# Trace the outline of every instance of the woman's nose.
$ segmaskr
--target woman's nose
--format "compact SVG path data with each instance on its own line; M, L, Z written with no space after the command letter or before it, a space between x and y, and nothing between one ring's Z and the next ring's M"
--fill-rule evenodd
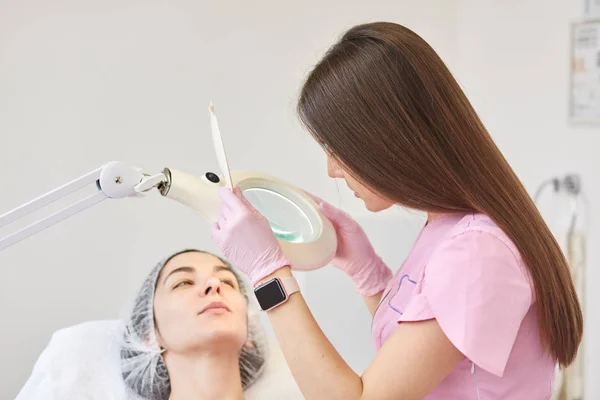
M204 296L216 293L220 295L221 287L221 281L216 278L212 277L208 279L207 279L206 283L203 289L203 294Z

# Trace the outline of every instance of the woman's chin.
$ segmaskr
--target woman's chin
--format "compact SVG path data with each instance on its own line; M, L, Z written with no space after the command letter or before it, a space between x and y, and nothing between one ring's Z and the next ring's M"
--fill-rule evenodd
M365 207L366 207L368 211L374 212L378 212L383 211L391 207L393 204L389 203L375 202L370 202L364 201Z

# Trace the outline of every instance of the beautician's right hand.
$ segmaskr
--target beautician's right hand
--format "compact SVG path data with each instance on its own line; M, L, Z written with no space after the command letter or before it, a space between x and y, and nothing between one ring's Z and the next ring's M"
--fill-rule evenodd
M233 191L226 187L222 187L218 192L222 202L219 218L212 226L212 236L227 260L234 266L248 276L253 286L257 285L263 278L284 267L291 266L291 262L283 252L273 232L267 219L255 209L242 193L239 187L235 187Z
M372 296L384 290L393 274L383 261L376 253L365 232L361 227L351 216L310 193L304 192L316 202L322 214L331 221L336 231L338 244L336 252L331 264L335 267L345 271L352 279L356 285L358 292L365 296Z

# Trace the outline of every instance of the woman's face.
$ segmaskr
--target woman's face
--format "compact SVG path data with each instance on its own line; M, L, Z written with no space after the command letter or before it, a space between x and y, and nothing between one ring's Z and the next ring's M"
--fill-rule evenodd
M160 345L169 352L178 353L187 353L197 351L241 350L247 338L247 302L242 294L236 277L221 260L212 255L196 252L189 252L175 256L163 268L158 278L154 300L154 313L158 340Z
M340 163L331 154L327 154L327 167L328 175L333 178L343 178L346 182L348 187L354 192L355 196L363 200L366 208L370 211L375 212L384 210L394 205L394 202L387 199L370 189L360 182L350 174L345 171Z

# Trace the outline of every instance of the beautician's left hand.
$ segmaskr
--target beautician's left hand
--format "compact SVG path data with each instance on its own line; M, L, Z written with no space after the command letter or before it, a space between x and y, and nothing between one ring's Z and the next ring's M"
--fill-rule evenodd
M285 266L290 266L290 262L284 254L270 227L268 220L253 207L245 198L239 188L235 187L233 192L227 188L219 189L219 195L222 200L222 204L218 221L213 224L212 235L225 257L233 266L246 274L254 286L265 277Z

